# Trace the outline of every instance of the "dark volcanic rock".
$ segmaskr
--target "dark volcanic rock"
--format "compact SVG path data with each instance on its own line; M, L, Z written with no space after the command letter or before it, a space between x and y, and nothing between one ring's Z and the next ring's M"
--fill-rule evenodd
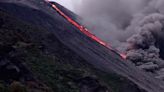
M109 92L109 89L105 86L101 85L98 80L98 79L91 77L85 77L79 80L80 92Z
M42 80L47 82L50 86L54 87L54 89L64 90L68 86L63 82L72 80L66 76L61 76L59 73L59 77L53 74L57 72L54 69L64 68L68 62L70 64L66 68L72 68L75 70L77 69L76 64L84 70L87 67L83 67L84 63L80 63L86 61L85 64L89 64L92 71L102 70L104 74L110 74L112 73L117 74L121 77L128 78L126 79L131 81L125 83L129 84L124 87L119 86L120 82L118 78L111 79L105 78L107 80L114 81L114 83L119 83L115 87L119 88L119 91L122 92L123 88L126 91L131 82L134 89L130 92L144 92L142 89L146 90L146 92L163 92L164 88L162 87L163 83L147 75L143 72L139 70L130 63L126 62L117 54L109 49L108 49L94 41L82 33L75 27L72 25L61 16L46 3L41 0L1 0L4 2L0 4L0 9L7 12L11 15L16 17L20 20L30 24L31 25L39 27L44 29L44 31L39 31L35 30L29 31L30 27L24 26L22 30L17 30L17 25L12 25L18 23L14 21L13 24L9 26L5 26L5 28L10 29L3 33L4 34L12 32L14 28L15 30L13 36L16 41L9 37L7 37L11 39L7 39L13 43L17 43L18 41L22 41L25 43L29 41L29 40L35 43L39 43L44 48L42 53L39 49L39 53L34 50L38 50L33 48L29 49L31 53L27 55L26 59L26 63L30 62L29 64L38 76L43 78ZM99 90L104 92L107 88L102 85L100 85L98 81L93 78L87 77L81 80L81 88L86 90L95 92ZM20 71L21 76L30 75L30 73L26 72L29 68L24 67L21 62L21 58L17 56L16 58L8 56L8 52L10 52L10 46L9 49L5 50L6 53L2 53L2 55L10 57L10 62L16 66ZM56 56L54 62L60 63L61 66L48 65L54 63L48 58L50 54ZM61 81L55 80L55 82L64 83L61 85L53 86L50 84L54 84L53 80L58 78L62 79L65 77L66 77L64 81L62 80ZM69 53L64 49L70 49L68 50L74 54L67 55L63 55L63 53ZM76 62L75 65L76 66L72 65L72 58ZM17 69L15 68L10 69L16 73L17 73ZM94 66L97 70L92 69ZM8 1L11 3L3 3ZM78 55L79 59L75 58ZM0 31L6 31L5 29ZM62 55L63 57L57 57ZM66 58L62 58L65 56L67 56ZM100 75L104 75L101 72ZM102 81L104 77L101 77ZM47 56L46 59L43 57ZM104 80L104 82L109 83ZM61 92L66 92L65 90ZM44 52L48 52L45 54ZM11 55L14 56L16 55ZM7 68L2 68L5 69Z
M20 76L20 71L18 67L12 64L7 65L2 67L0 67L0 72L1 76L0 74L0 80L6 80L7 81L11 79L14 80L18 80L20 78L19 74Z

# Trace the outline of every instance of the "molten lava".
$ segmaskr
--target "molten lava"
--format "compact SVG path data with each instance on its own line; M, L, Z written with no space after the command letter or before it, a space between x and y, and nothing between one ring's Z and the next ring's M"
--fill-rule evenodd
M55 10L62 16L70 23L80 30L80 31L86 35L100 44L104 46L118 54L124 59L126 59L126 55L122 53L121 53L118 51L112 48L111 45L108 44L99 38L97 37L93 34L86 28L83 26L79 24L75 21L65 14L54 4L52 4L50 3ZM47 0L45 1L49 3L51 1Z

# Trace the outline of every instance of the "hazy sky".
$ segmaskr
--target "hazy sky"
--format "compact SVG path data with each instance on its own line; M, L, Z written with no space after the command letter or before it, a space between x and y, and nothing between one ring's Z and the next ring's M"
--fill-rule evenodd
M55 1L59 3L69 9L73 11L74 11L73 6L73 4L76 4L73 2L78 0L52 0L50 1Z

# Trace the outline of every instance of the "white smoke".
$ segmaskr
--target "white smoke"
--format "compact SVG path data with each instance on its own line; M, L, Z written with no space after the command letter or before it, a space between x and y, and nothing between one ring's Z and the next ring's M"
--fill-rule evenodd
M164 0L83 0L79 6L78 7L76 13L83 17L83 24L90 28L93 33L104 40L110 43L112 43L113 46L122 51L126 51L128 59L134 62L136 65L150 62L156 64L160 67L164 65L164 61L160 58L160 52L161 48L157 47L161 44L159 40L160 39L164 39L162 36L164 35Z

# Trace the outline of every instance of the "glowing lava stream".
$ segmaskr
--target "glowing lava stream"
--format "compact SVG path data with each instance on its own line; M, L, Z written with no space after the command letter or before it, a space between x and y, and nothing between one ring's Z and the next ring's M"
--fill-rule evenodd
M46 2L50 3L55 10L69 22L76 27L83 33L86 35L100 44L104 46L118 54L124 59L126 59L126 55L122 53L121 53L117 50L114 49L108 44L99 38L97 37L93 34L86 28L83 26L79 24L75 21L62 12L55 4L51 4L49 0L46 0Z

